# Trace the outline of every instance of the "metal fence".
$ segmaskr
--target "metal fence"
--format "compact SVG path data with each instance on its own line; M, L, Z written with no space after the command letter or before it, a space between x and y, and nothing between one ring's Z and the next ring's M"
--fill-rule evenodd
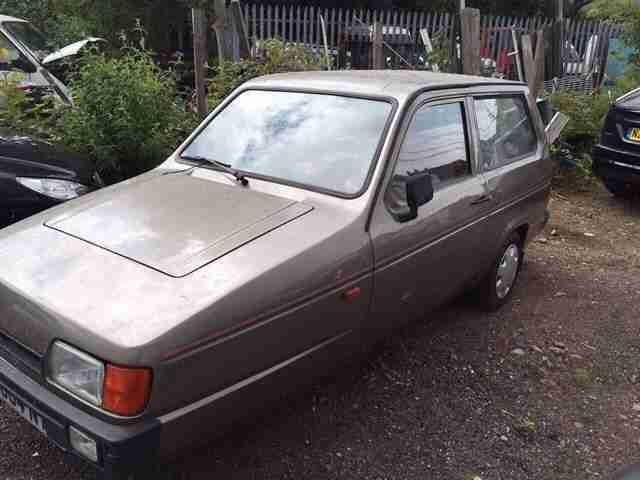
M319 50L324 46L323 31L324 27L329 48L337 55L340 49L351 45L354 54L366 55L366 49L362 46L371 42L371 26L377 22L384 27L384 42L395 50L402 48L410 63L415 64L424 48L421 42L420 30L425 29L430 37L449 42L451 33L455 31L455 15L422 11L351 9L335 8L304 7L293 5L265 5L257 2L244 4L244 12L250 37L259 40L278 38L291 42L303 44ZM534 33L552 25L552 20L544 17L518 17L485 15L481 17L481 54L484 64L491 64L498 75L508 78L516 76L514 55L515 43L521 35ZM608 53L609 39L619 36L622 31L622 26L603 22L566 20L563 59L565 74L576 76L590 76ZM360 62L362 68L366 68L366 59Z

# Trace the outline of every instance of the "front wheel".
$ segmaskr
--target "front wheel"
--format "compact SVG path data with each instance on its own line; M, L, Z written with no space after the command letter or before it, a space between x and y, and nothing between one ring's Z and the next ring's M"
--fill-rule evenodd
M481 290L482 300L488 310L494 311L500 308L509 301L518 278L523 260L522 238L514 232L503 245L488 275L484 280L481 286Z

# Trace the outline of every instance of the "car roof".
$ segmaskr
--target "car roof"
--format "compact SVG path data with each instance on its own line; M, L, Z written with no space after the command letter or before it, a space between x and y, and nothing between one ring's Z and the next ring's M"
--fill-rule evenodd
M0 23L7 22L27 22L27 21L22 19L5 15L0 14Z
M340 93L363 95L400 97L405 98L422 90L431 89L495 85L500 86L512 85L525 87L524 83L508 81L491 78L412 70L341 70L339 71L325 71L299 72L276 74L259 77L250 81L245 84L246 88L300 89L319 90Z

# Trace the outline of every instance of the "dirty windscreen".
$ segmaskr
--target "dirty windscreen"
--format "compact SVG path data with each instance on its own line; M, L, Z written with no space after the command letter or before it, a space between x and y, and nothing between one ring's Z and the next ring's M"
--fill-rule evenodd
M244 92L237 97L209 123L181 154L183 158L200 157L217 160L247 173L301 184L348 195L356 194L363 188L392 108L388 102L321 94L258 90Z
M15 38L17 40L37 55L41 61L52 49L45 36L28 22L6 22L2 24Z

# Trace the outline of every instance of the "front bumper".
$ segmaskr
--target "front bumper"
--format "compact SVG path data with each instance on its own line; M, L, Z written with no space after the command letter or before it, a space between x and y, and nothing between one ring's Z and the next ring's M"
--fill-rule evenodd
M596 145L593 150L593 172L597 177L606 182L612 182L636 186L640 186L640 154L612 148L600 145Z
M73 426L96 440L98 449L98 463L93 465L105 479L124 479L133 473L144 473L144 469L156 466L160 441L160 422L156 419L143 420L134 424L120 425L111 424L97 418L64 400L52 392L48 388L0 357L0 389L4 389L4 398L8 396L19 402L23 402L42 419L42 426L48 439L70 454L84 459L73 450L69 442L68 428Z

